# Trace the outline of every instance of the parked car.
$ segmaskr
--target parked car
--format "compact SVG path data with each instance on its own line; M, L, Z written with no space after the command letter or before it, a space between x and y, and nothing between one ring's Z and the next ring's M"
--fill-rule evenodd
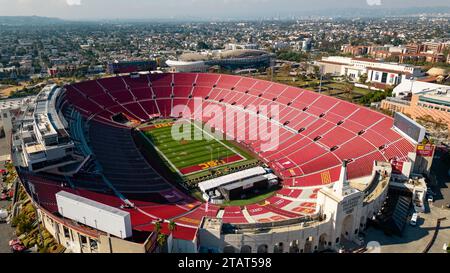
M417 213L413 213L413 214L410 220L410 224L411 226L415 226L417 225L418 215Z
M12 247L12 246L17 244L21 244L21 241L18 239L14 239L9 241L9 246Z
M11 247L12 252L18 253L16 252L22 252L26 249L25 246L24 246L21 244L16 244L12 246Z
M8 212L6 210L0 209L0 222L4 221L6 220L8 216Z
M9 241L9 245L11 249L12 252L22 252L26 249L24 245L23 245L19 239L14 239Z

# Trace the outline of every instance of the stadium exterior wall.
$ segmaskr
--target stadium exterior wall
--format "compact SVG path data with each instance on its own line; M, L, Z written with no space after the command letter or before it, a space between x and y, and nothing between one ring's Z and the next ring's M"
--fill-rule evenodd
M93 229L87 229L79 225L74 223L70 220L63 219L54 215L43 208L35 201L27 191L25 191L27 195L37 209L37 213L39 221L58 243L66 248L65 252L82 253L145 253L154 252L156 248L156 234L152 233L143 244L136 243L110 236ZM98 247L90 247L95 245Z
M373 174L365 178L370 182L368 188L374 187L370 192L356 191L352 194L345 196L336 195L331 188L323 188L318 193L318 206L316 213L322 216L323 221L314 221L274 228L260 229L256 228L244 231L218 235L213 231L204 228L200 230L200 240L204 248L226 253L252 252L252 253L263 252L274 253L283 245L283 252L314 252L328 249L339 250L343 241L352 241L360 244L358 233L366 227L367 220L373 216L381 209L388 192L390 177L392 169L388 163L381 163L379 167L375 166ZM377 170L382 175L376 175Z
M317 210L326 218L321 221L314 221L268 229L269 232L258 231L258 229L244 231L240 233L228 234L221 232L212 236L208 230L200 229L198 240L203 248L215 249L219 252L228 252L232 249L234 253L244 252L251 248L251 253L256 253L265 247L267 253L274 253L282 244L284 252L291 252L295 245L299 252L311 252L329 249L340 249L342 238L351 241L357 240L359 231L365 228L367 220L380 210L388 192L390 174L381 181L372 181L372 183L378 183L376 195L362 198L363 193L359 192L358 201L349 214L345 212L346 197L338 201L329 188L324 188L318 192L318 204L322 204ZM53 215L33 202L37 207L40 220L44 226L57 242L67 248L68 252L81 253L143 253L154 252L156 247L156 239L152 235L142 244L132 242L104 234L94 230L90 232L66 220ZM196 241L172 240L168 252L194 253L198 251ZM97 249L91 248L91 244L97 245Z
M233 70L240 69L261 68L270 67L272 60L272 56L269 54L265 54L261 56L242 58L233 58L212 60L200 61L180 61L170 60L166 61L167 65L177 72L206 72L210 67L215 66L219 66L226 69Z
M153 247L149 247L145 244L140 244L124 240L104 234L86 233L72 225L67 221L56 217L39 207L38 211L39 217L46 230L51 234L60 245L64 246L68 250L65 252L82 253L147 253L146 249L154 249ZM146 243L152 243L148 239ZM90 247L95 245L98 247Z

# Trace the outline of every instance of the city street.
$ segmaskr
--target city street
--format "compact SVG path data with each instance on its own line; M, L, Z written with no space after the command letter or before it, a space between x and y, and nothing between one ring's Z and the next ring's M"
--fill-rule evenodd
M12 240L14 229L7 223L1 223L0 221L0 253L9 253L10 249L8 243L11 238ZM6 143L5 138L1 138L3 139L0 139L0 169L4 169L4 161L9 155ZM10 203L10 201L0 201L0 209L3 209L7 207ZM1 181L0 180L0 189L4 187Z
M450 163L449 155L444 155L444 151L437 149L435 154L435 158L432 167L432 172L436 177L438 185L432 185L432 189L435 194L434 199L434 207L444 207L448 204L450 204L450 166L449 161Z
M450 243L450 210L433 207L430 207L430 213L420 213L417 226L406 225L402 237L396 236L388 236L381 230L370 227L366 232L365 242L378 242L380 245L380 253L422 253L432 238L435 231L436 223L437 219L446 217L448 219L441 221L440 229L434 243L428 253L445 253L442 245Z

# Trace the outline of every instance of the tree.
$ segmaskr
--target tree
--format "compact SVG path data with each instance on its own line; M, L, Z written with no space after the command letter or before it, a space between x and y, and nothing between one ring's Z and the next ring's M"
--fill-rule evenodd
M168 236L162 233L161 234L162 224L162 220L155 222L155 232L157 235L157 239L158 247L159 251L160 249L166 242ZM169 228L170 230L170 227Z
M271 80L273 75L273 69L272 67L268 67L266 70L267 78L269 80Z
M168 227L170 232L174 232L172 231L176 230L176 224L175 222L171 220L169 223Z
M390 86L386 87L384 91L386 96L387 97L391 97L393 93L393 90L394 88Z
M345 87L344 85L344 90L347 96L347 99L350 101L354 100L353 99L353 98L354 84L353 84L350 82L346 82Z
M359 82L363 84L367 82L368 77L367 73L365 73L361 75L359 79Z
M319 83L315 81L312 81L308 83L309 84L307 85L313 89L317 88L319 85Z
M197 48L199 50L203 50L210 49L210 46L206 43L204 41L200 41L199 43L198 41Z
M164 246L164 243L165 245L167 239L167 235L161 233L159 234L158 234L157 238L157 242L159 246L160 247Z
M319 79L321 75L321 70L319 66L313 66L314 76L315 78Z
M155 231L158 235L160 233L162 226L160 221L157 221L155 224Z
M291 61L296 62L300 62L305 61L308 59L308 55L304 53L300 52L289 51L283 50L284 51L279 51L277 54L277 58L283 60Z
M354 85L351 81L351 79L348 75L344 75L343 80L344 80L344 84L343 89L344 93L346 93L347 99L350 101L354 100L353 99L352 95L354 90Z
M282 69L283 67L283 71L285 74L289 74L289 71L290 73L292 67L289 63L285 63L284 65L283 63Z

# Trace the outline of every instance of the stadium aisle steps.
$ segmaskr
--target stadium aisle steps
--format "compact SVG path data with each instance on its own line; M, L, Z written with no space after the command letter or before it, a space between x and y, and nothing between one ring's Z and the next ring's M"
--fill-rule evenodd
M248 212L246 208L242 210L242 212L244 216L249 223L256 223L256 222L253 218Z

